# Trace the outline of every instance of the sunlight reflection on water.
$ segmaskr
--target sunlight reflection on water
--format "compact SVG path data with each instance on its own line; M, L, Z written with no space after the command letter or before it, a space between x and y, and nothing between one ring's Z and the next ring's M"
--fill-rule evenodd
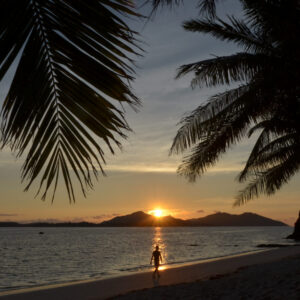
M162 229L161 227L155 227L154 231L154 235L152 241L152 247L154 250L156 246L159 246L159 250L161 251L162 258L164 264L167 260L167 252L165 240L164 241Z

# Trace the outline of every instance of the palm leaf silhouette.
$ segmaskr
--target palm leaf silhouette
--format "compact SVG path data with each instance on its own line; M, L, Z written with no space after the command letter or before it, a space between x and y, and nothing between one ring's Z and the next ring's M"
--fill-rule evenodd
M189 31L209 34L220 40L232 42L244 48L242 52L223 57L217 57L181 66L178 71L177 78L192 72L194 77L191 83L193 87L228 85L234 82L240 82L242 86L211 97L206 104L202 105L182 119L180 127L174 139L171 149L171 153L178 153L190 150L179 167L177 172L192 181L203 174L209 167L216 164L221 155L245 136L250 136L254 132L258 132L258 137L243 170L238 177L239 182L248 181L248 185L237 195L235 205L240 205L263 193L270 195L274 193L290 180L292 176L298 172L300 167L300 125L299 78L300 62L299 58L300 48L296 37L300 35L300 8L297 1L281 1L241 0L246 20L240 20L230 16L227 23L217 17L191 20L184 23L184 28Z
M200 14L205 15L210 18L214 18L216 15L216 4L219 0L198 0L198 5L197 5ZM180 0L145 0L144 4L148 3L152 5L152 10L150 16L152 16L157 11L159 7L167 6L171 7L175 6L179 6L179 5L190 1Z
M123 20L123 16L140 17L133 10L132 2L123 0L21 0L2 0L1 5L0 38L0 81L17 60L17 67L2 109L2 147L9 146L20 156L25 153L26 157L22 170L22 180L28 180L26 191L40 175L39 192L44 200L50 187L53 187L52 202L54 197L59 176L64 179L70 201L76 201L71 171L77 179L85 196L87 188L93 187L93 177L97 177L99 170L104 174L102 164L105 163L103 145L107 146L114 154L114 146L120 147L119 137L124 138L126 132L130 129L124 118L124 113L119 104L127 103L132 106L138 105L140 100L131 92L130 83L134 74L132 57L140 52L137 44L136 33L129 28ZM98 143L97 138L104 142L102 146Z

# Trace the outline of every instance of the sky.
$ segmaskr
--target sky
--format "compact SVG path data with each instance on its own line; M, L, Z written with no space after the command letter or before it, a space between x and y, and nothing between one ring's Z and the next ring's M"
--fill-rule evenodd
M130 26L139 32L145 52L143 57L136 59L136 80L132 85L134 93L143 101L138 113L126 106L126 118L133 132L128 134L128 139L123 141L123 149L112 156L107 152L107 163L105 170L108 176L100 178L86 198L78 192L75 204L70 204L64 187L60 184L53 204L49 198L44 201L35 196L35 189L24 192L25 183L21 183L20 174L23 159L16 159L7 147L0 152L0 221L17 221L21 222L44 221L83 221L100 222L106 219L140 210L147 212L159 207L166 213L182 219L200 217L220 211L235 214L246 212L254 212L293 225L298 215L299 205L299 175L297 175L277 193L271 197L261 196L240 207L233 207L234 197L244 186L236 182L236 175L241 171L253 144L253 139L245 139L238 145L232 148L220 158L219 162L204 175L193 184L176 174L176 170L182 158L181 154L169 156L169 150L180 120L184 115L206 101L210 95L231 88L227 87L194 89L190 87L190 76L175 80L176 70L180 65L210 58L214 55L228 55L242 50L231 44L218 41L210 36L183 31L182 21L197 17L196 1L188 0L185 5L171 10L166 9L160 10L150 22L129 20ZM222 17L229 13L241 17L241 10L236 0L228 0L219 4L218 14ZM2 103L12 72L0 83L0 103ZM140 12L149 14L149 7L143 7Z

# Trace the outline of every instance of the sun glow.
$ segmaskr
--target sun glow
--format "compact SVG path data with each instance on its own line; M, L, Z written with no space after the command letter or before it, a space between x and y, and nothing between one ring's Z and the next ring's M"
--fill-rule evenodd
M161 209L157 209L159 208L152 210L148 212L150 214L158 218L163 216L164 214L163 215L163 210Z
M163 216L162 215L162 210L158 209L154 210L154 216L159 217Z

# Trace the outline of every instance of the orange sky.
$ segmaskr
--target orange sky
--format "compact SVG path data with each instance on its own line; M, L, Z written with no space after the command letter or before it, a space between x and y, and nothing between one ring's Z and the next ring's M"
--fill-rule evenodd
M164 213L183 219L202 216L220 211L237 214L249 211L286 222L292 226L298 214L299 176L295 177L291 183L274 196L256 199L241 207L233 208L233 197L238 190L238 184L234 182L235 172L211 172L204 176L201 180L194 184L187 183L186 180L173 173L153 172L111 172L108 177L100 179L94 190L85 198L79 195L75 204L70 205L64 189L60 189L53 204L49 200L44 202L34 196L33 190L24 194L21 183L20 185L18 164L10 164L5 173L0 172L1 203L0 220L31 221L43 220L50 221L83 221L100 222L106 219L140 210L147 212L158 207L165 210Z
M234 179L241 169L253 144L253 140L244 139L240 145L221 158L220 162L201 179L192 185L176 175L176 169L181 159L180 156L168 156L168 152L177 129L176 125L184 113L194 109L211 95L221 90L219 89L190 89L190 77L174 80L175 72L179 65L211 57L211 54L220 55L227 55L239 50L234 45L218 42L213 38L185 32L180 26L182 21L197 15L193 5L186 5L176 12L165 11L157 15L154 22L133 24L147 43L145 56L137 61L139 67L136 81L133 85L134 92L141 98L143 105L138 113L126 108L127 119L134 132L129 134L128 141L123 141L123 151L114 156L107 156L107 165L108 177L99 179L94 191L90 191L86 199L78 192L76 204L70 205L64 189L60 188L52 205L49 198L44 202L35 197L35 188L26 193L22 191L25 185L20 183L20 170L23 159L16 161L7 148L0 152L0 221L8 220L27 221L46 220L50 221L61 220L77 221L84 220L98 222L120 215L142 210L146 212L156 207L160 207L176 217L183 218L200 217L219 211L238 214L249 211L286 222L292 226L300 210L299 199L299 175L295 176L291 182L275 195L271 197L262 196L239 208L232 208L233 198L242 187ZM236 14L240 14L240 8L236 6L236 1L227 0L223 7L225 15L227 9ZM0 101L2 101L9 83L6 78L0 85ZM7 78L12 78L11 73Z

